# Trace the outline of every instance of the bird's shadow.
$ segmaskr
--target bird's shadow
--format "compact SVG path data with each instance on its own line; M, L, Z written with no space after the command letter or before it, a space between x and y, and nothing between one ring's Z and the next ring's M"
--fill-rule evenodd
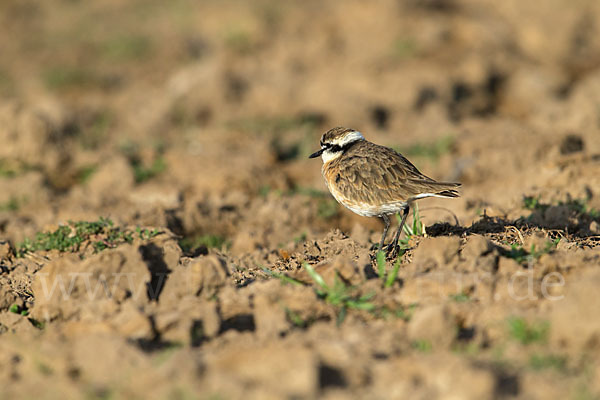
M522 230L540 229L553 232L558 236L567 236L575 238L586 239L593 237L598 237L598 233L594 232L591 228L593 222L600 223L600 214L594 210L587 210L581 207L579 203L571 203L558 205L538 205L529 216L510 219L500 216L488 216L484 213L479 220L475 221L469 226L454 225L446 222L434 224L426 228L427 234L432 237L443 236L466 236L474 234L498 234L506 232L506 228L513 227Z

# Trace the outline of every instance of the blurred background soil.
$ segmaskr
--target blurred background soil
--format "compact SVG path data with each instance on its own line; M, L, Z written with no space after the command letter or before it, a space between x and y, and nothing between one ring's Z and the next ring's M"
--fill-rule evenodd
M5 0L0 7L0 397L73 398L280 399L412 398L417 399L552 398L595 399L600 397L600 299L600 3L590 0L528 2L519 0L246 1L68 0ZM419 213L426 233L412 236L400 261L377 264L371 247L383 229L380 220L360 217L340 207L328 193L320 174L321 160L307 160L325 130L340 125L360 130L368 140L396 148L434 179L463 182L460 200L422 200Z

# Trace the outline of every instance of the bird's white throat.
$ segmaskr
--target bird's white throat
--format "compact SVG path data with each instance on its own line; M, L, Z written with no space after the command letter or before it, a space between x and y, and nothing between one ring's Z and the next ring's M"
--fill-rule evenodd
M334 152L330 150L325 150L321 155L324 164L325 164L339 157L344 153L341 151Z

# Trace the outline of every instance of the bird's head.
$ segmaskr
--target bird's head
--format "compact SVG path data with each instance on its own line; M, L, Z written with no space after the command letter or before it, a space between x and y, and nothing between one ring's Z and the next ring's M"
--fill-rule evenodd
M309 156L309 158L314 158L320 156L322 157L324 163L330 162L343 154L346 150L359 141L365 140L362 134L355 130L342 127L336 127L324 133L320 141L321 149Z

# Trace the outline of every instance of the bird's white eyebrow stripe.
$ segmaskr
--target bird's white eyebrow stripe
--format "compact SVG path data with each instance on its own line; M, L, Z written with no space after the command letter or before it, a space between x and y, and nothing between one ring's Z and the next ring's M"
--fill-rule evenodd
M333 143L341 147L342 147L347 144L358 140L364 140L364 136L358 131L352 131L346 135L340 140Z

